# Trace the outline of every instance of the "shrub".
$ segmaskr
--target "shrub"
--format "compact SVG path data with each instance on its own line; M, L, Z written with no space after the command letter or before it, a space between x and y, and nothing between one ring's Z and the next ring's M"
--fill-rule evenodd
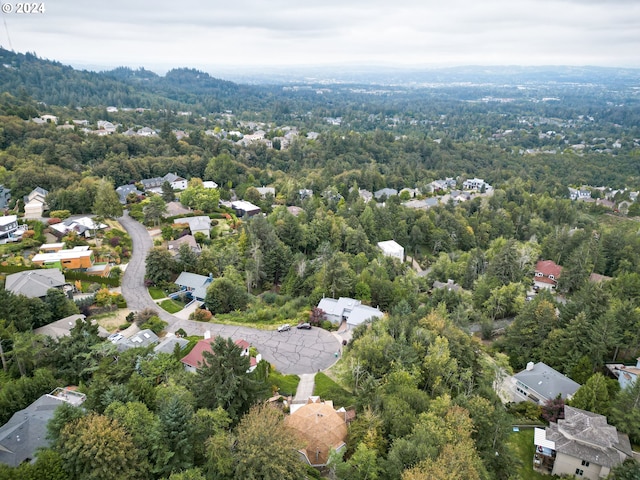
M23 238L32 238L34 237L36 232L33 230L28 230L23 233Z
M47 221L48 225L52 225L57 224L62 222L63 221L59 218L55 217L53 218L49 218Z
M130 325L129 323L124 323L118 326L119 331L120 330L124 330L127 329Z
M137 313L135 316L135 320L138 325L142 328L142 324L143 324L148 321L151 317L156 316L158 316L158 312L155 310L151 308L145 308Z
M328 331L330 331L334 329L334 327L333 323L328 320L323 320L320 325L321 327L322 328Z
M69 210L56 210L50 212L50 216L59 218L62 220L64 220L70 217L71 213Z
M209 322L213 316L211 312L205 309L196 309L195 311L190 314L189 318L196 321L205 322Z
M273 292L266 292L262 297L265 303L270 305L275 303L277 298L277 294Z
M156 315L151 317L139 327L142 329L149 329L153 331L157 335L159 335L163 329L167 326L167 322L163 321Z
M183 330L185 329L179 328L175 333L176 336L181 338L185 338L187 335L186 331Z

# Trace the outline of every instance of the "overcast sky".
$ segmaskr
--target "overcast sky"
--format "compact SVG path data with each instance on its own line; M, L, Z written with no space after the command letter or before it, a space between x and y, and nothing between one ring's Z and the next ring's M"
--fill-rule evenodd
M371 65L425 67L467 65L586 65L640 67L640 0L315 0L236 0L226 1L160 0L150 1L120 0L83 2L78 0L44 0L45 14L15 14L17 2L11 2L14 12L3 15L5 24L0 26L0 45L21 52L36 52L38 56L77 66L110 67L119 66L144 67L162 73L172 67L197 67L215 74L216 67L237 66L244 70L266 66Z

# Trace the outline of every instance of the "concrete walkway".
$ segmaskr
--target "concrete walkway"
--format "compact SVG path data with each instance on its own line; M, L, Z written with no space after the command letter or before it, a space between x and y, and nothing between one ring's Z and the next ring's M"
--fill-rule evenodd
M315 373L309 374L300 374L300 381L297 388L295 396L292 401L292 403L306 403L309 397L313 395L314 388L315 384L314 380L315 378Z

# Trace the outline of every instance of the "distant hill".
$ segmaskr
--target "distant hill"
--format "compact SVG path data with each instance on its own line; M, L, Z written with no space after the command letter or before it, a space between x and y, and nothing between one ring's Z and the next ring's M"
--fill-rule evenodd
M262 96L258 87L240 87L235 83L214 78L206 73L191 69L173 69L163 77L144 69L135 70L123 67L105 72L94 72L83 70L78 70L55 61L41 59L32 53L16 53L0 48L0 89L16 97L27 96L47 104L73 107L84 106L115 105L119 107L178 108L180 104L198 106L207 111L214 111L226 108L236 107L241 100L256 99Z

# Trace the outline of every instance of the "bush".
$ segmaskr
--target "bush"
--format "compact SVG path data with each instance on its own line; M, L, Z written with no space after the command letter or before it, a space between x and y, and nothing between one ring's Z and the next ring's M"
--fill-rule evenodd
M70 217L71 213L69 210L56 210L50 212L50 217L56 217L62 219L60 220L64 220Z
M175 333L176 336L181 338L185 338L187 335L186 331L183 330L185 329L179 328Z
M262 298L265 303L269 305L271 305L275 303L277 298L277 294L273 292L267 292L263 294Z
M123 330L127 329L130 325L129 323L122 323L124 324L120 324L118 327L119 330Z
M320 325L321 327L322 328L328 331L331 331L335 329L335 327L333 323L327 320L323 320Z
M155 315L151 317L139 327L142 329L149 329L153 331L158 336L167 325L167 322L163 321L157 316Z
M56 218L49 218L47 221L48 225L52 225L61 223L63 221L59 218L55 217Z
M135 316L135 321L142 329L142 324L146 323L148 320L154 316L158 316L158 312L154 309L150 308L146 308L138 312Z
M195 311L190 314L189 319L202 322L209 322L213 316L211 312L205 309L196 309Z

